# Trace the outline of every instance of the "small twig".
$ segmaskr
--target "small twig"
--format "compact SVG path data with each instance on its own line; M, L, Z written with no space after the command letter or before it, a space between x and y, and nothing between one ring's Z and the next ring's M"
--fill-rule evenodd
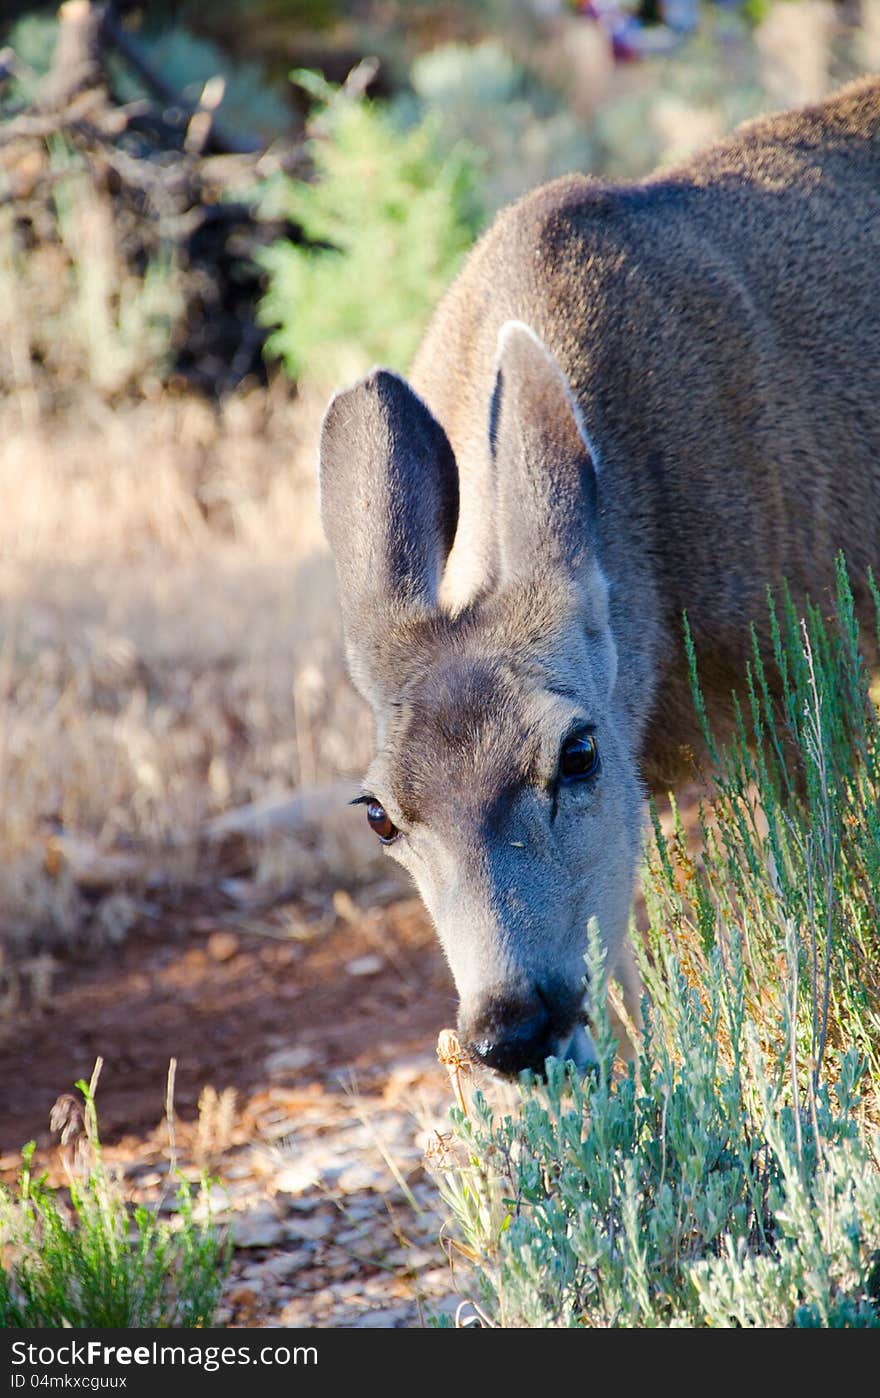
M188 154L201 155L206 149L210 139L215 112L222 102L225 92L225 79L218 75L206 80L195 110L189 120L184 141L184 149Z
M103 70L100 60L100 42L105 13L102 6L90 4L90 0L65 0L58 10L58 37L50 71L40 91L40 105L45 109L54 110L67 107L72 100L84 92L104 88Z
M813 755L819 775L822 800L822 846L825 883L825 907L826 915L822 1006L819 1034L816 1025L818 989L817 984L817 941L814 922L811 917L814 970L813 1005L813 1056L812 1089L814 1095L817 1090L826 1046L830 1015L831 963L836 895L834 876L837 853L834 836L827 764L823 741L821 699L819 693L808 629L805 621L802 617L801 626L808 669L813 708L810 717L813 734Z
M606 993L610 1009L619 1021L620 1025L630 1043L633 1053L637 1051L642 1041L642 1034L640 1026L636 1023L626 1004L622 989L616 981L609 979L606 984ZM618 1034L618 1048L622 1055L623 1046L619 1042L620 1037Z
M181 111L188 120L198 111L198 105L189 101L168 83L146 58L137 42L123 29L113 11L109 8L104 14L101 32L102 38L110 42L120 56L137 75L154 98ZM241 154L255 154L262 149L262 143L253 138L233 135L213 120L209 134L210 147L215 150Z
M379 59L373 55L362 59L353 67L346 77L340 93L346 99L354 102L363 97L378 72L380 65Z
M170 1166L169 1173L174 1173L177 1168L177 1156L174 1111L174 1094L177 1066L177 1059L173 1057L169 1061L165 1102L165 1112L168 1129Z
M468 1328L478 1322L482 1328L497 1328L495 1324L488 1316L485 1311L472 1300L464 1300L458 1305L455 1315L455 1328ZM470 1306L474 1315L463 1318L464 1308Z
M26 78L35 79L34 71L22 62L11 46L5 46L0 51L0 84L14 78Z
M351 1100L358 1119L368 1133L372 1135L374 1145L410 1206L417 1215L421 1215L423 1211L397 1164L387 1149L370 1119L363 1104L364 1100L357 1086L355 1075L351 1072L347 1081L344 1078L340 1080L343 1091Z
M792 1087L792 1103L799 1165L803 1166L803 1148L797 1065L797 1030L799 973L796 935L791 919L786 917L785 924L786 950L789 961L789 972L791 987L789 1050Z
M89 1094L90 1098L94 1099L97 1089L98 1084L104 1061L102 1056L97 1056L89 1084Z
M94 134L88 126L89 120L96 117L105 107L104 97L92 88L76 95L64 109L34 115L32 111L26 111L4 123L0 132L0 140L4 145L21 138L47 138L61 131L70 130L83 133L87 139Z

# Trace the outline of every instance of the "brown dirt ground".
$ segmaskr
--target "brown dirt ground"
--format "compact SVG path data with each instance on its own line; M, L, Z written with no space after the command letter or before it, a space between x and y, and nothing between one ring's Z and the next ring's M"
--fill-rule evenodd
M0 1031L0 1145L5 1153L32 1138L45 1148L52 1143L47 1121L53 1101L79 1078L88 1079L98 1054L105 1060L100 1089L100 1123L106 1144L152 1129L161 1118L169 1054L177 1058L175 1103L182 1118L193 1117L202 1086L235 1087L243 1100L265 1085L264 1058L283 1047L309 1046L316 1056L300 1077L378 1067L434 1044L438 1030L454 1019L455 997L446 968L420 904L410 900L369 911L358 926L339 917L329 931L304 940L279 940L271 923L218 937L209 917L132 936L120 947L56 962L51 995L43 1004L26 1005ZM376 975L350 975L343 968L377 952L377 929L394 961L380 954L383 968Z
M195 1173L198 1100L204 1085L237 1090L235 1123L210 1165L212 1173L246 1200L232 1208L278 1209L277 1169L332 1141L345 1166L363 1172L363 1139L345 1156L345 1140L353 1140L351 1085L356 1083L360 1104L376 1103L408 1132L414 1096L426 1086L444 1109L447 1082L431 1056L439 1029L454 1021L455 998L447 970L421 906L415 899L361 910L350 905L310 923L297 919L293 937L269 914L262 923L224 925L222 920L198 915L131 936L119 947L54 962L49 996L22 1003L0 1028L0 1173L8 1183L17 1174L20 1145L33 1138L54 1179L62 1179L47 1118L56 1098L90 1075L98 1054L104 1061L97 1097L105 1156L120 1172L132 1198L154 1196L167 1171L168 1141L163 1099L170 1054L177 1058L175 1098L177 1148L180 1160ZM419 1324L422 1318L419 1289L390 1278L392 1251L415 1245L398 1219L380 1246L374 1215L387 1219L405 1203L390 1178L379 1182L374 1162L350 1190L314 1185L287 1199L291 1211L311 1210L311 1254L291 1254L290 1234L265 1247L237 1249L222 1319L227 1323L320 1325ZM396 1271L411 1256L434 1274L445 1264L437 1240L440 1220L429 1218L434 1188L410 1159L403 1168L407 1185L422 1180L418 1254L396 1251ZM266 1163L284 1130L297 1140L297 1152ZM357 1229L339 1236L354 1198ZM345 1243L373 1233L374 1253ZM295 1050L292 1064L277 1066L277 1055Z

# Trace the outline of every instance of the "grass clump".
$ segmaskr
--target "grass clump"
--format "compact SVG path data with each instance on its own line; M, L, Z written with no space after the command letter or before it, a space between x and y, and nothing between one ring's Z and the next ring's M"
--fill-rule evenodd
M212 1324L229 1261L229 1247L212 1223L209 1210L202 1208L205 1183L197 1196L188 1180L180 1177L174 1214L162 1221L145 1205L130 1210L108 1173L102 1157L94 1095L97 1071L90 1084L78 1082L83 1106L73 1097L61 1098L54 1114L62 1135L70 1201L68 1208L43 1178L33 1174L34 1143L27 1145L16 1192L0 1187L0 1327L128 1328L203 1327Z
M880 723L869 693L848 580L840 563L837 617L831 623L810 605L801 619L787 596L780 614L771 606L771 658L755 644L735 739L722 749L705 733L718 768L714 801L700 810L701 855L691 854L678 816L667 834L656 819L643 882L651 927L637 947L645 989L645 1022L630 1065L615 1063L598 934L593 927L588 962L592 1021L598 1052L596 1073L582 1081L551 1061L547 1084L522 1083L518 1111L499 1118L479 1093L469 1114L454 1113L455 1132L437 1171L458 1246L474 1262L477 1310L485 1323L501 1326L880 1327L880 1060L878 893L880 889Z

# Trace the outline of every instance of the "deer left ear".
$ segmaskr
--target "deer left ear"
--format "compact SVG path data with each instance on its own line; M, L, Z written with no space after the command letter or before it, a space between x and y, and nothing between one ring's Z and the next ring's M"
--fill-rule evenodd
M541 577L549 570L562 571L577 584L590 637L601 653L601 667L610 693L616 677L616 650L608 623L608 586L598 558L595 527L599 486L594 457L576 404L564 374L538 336L523 322L509 321L499 334L497 366L489 413L489 440L496 492L500 584L519 578Z
M388 637L393 628L430 615L438 609L440 580L455 535L458 513L458 476L455 460L444 431L406 381L389 371L379 368L351 388L336 395L328 406L322 427L319 469L321 517L334 557L350 666L355 683L369 702L376 704L398 684L389 655Z

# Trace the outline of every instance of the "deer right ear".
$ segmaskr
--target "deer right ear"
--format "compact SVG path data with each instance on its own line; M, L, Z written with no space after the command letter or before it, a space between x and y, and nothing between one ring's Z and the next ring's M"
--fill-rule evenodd
M490 453L495 471L501 577L542 574L548 567L559 566L572 575L587 576L597 567L592 541L592 527L597 495L596 471L570 390L560 369L536 334L522 322L508 321L499 336L495 383L490 404L489 429Z
M578 584L581 609L595 657L596 675L602 675L607 694L613 692L617 671L617 653L609 622L608 584L600 564L596 540L598 480L592 452L568 383L544 344L526 324L511 320L502 327L489 416L489 450L494 472L499 552L499 577L502 584L517 578L543 579L550 571L560 571Z
M322 525L334 556L350 667L357 687L373 706L395 688L394 676L386 674L389 658L384 643L393 629L437 609L440 581L453 542L458 518L458 472L445 431L403 378L381 368L332 399L322 424L319 475Z

